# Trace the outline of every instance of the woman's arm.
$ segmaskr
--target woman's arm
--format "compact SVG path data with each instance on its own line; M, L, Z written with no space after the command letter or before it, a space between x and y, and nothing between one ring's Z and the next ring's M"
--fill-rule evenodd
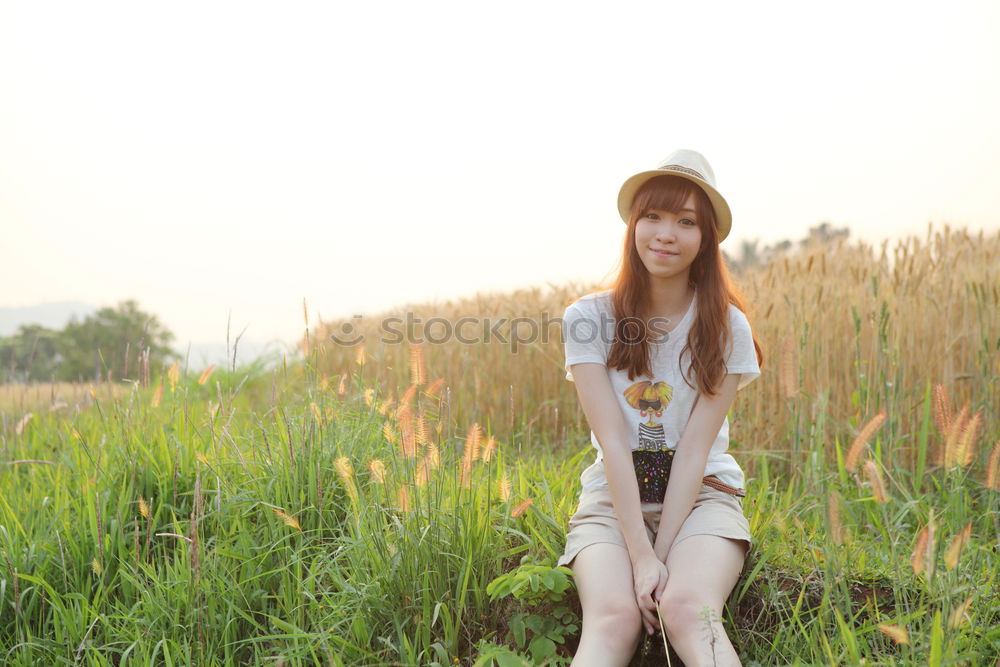
M726 374L715 397L707 397L703 394L699 394L676 450L673 460L656 538L653 548L657 558L665 562L674 539L688 515L701 488L708 455L736 394L740 374Z
M640 506L638 486L635 476L625 421L611 385L606 366L596 363L578 363L571 367L579 399L591 430L595 433L603 454L605 472L614 509L619 520L631 560L635 563L641 556L655 555L646 532Z

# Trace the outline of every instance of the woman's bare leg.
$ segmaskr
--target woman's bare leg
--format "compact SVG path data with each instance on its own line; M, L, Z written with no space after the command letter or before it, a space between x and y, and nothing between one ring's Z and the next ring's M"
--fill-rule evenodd
M675 544L668 554L666 564L669 576L660 607L669 642L686 666L716 665L720 667L740 666L741 662L721 623L722 607L737 581L743 566L747 546L746 542L712 535L692 535ZM712 612L711 634L709 626L702 617L706 607Z
M631 563L625 548L616 544L598 543L587 546L578 553L571 565L583 612L581 640L570 667L608 667L627 665L638 645L641 631L641 618L634 594Z

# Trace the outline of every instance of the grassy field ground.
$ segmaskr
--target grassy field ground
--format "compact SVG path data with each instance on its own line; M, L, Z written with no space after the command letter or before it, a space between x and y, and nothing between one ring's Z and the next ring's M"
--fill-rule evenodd
M593 457L585 422L563 373L559 336L520 343L381 341L369 320L363 345L331 345L332 323L303 340L304 360L269 373L257 370L188 375L176 368L146 386L48 391L31 400L9 387L0 414L0 664L568 665L578 633L578 604L567 574L554 568L577 497L580 473ZM746 665L994 665L1000 650L1000 544L1000 237L977 238L947 229L879 251L859 244L809 249L742 278L753 327L765 347L764 375L740 394L733 409L732 450L748 474L746 510L757 544L727 605L724 623ZM409 312L456 322L461 317L558 318L570 297L597 286L570 286L416 307ZM647 641L632 664L663 664L662 647Z

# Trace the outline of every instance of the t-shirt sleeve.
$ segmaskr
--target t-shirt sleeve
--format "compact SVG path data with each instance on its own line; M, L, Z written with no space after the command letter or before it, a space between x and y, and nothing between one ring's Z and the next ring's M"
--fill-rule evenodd
M760 376L760 369L757 359L750 326L745 314L731 304L730 309L730 322L732 334L732 346L727 361L727 374L741 374L737 390L741 389Z
M591 362L606 364L606 353L605 342L602 338L599 323L599 318L593 304L579 300L566 307L562 322L562 338L564 343L566 380L574 381L570 368L573 364Z

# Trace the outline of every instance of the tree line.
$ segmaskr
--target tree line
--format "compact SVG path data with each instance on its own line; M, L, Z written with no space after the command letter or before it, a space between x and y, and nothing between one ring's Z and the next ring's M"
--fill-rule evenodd
M135 300L126 300L113 307L106 307L78 321L75 315L62 330L51 329L38 324L22 324L12 336L0 337L0 383L65 381L69 382L137 380L146 385L150 376L162 370L163 366L178 356L168 345L176 338L155 316L142 312Z

